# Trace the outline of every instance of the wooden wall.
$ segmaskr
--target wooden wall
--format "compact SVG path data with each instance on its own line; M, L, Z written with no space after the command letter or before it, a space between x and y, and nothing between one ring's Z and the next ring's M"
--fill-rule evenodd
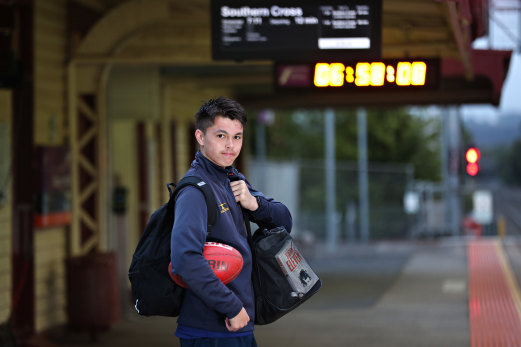
M128 209L127 250L123 256L129 260L139 237L138 223L132 220L138 207L135 189L137 180L136 155L129 148L135 147L136 139L135 126L139 121L146 124L146 139L149 150L150 170L149 181L151 194L148 206L151 212L161 204L166 196L164 186L165 181L171 181L172 175L170 161L173 156L177 158L176 171L178 178L184 174L193 158L190 157L190 142L194 141L193 134L189 133L194 114L203 100L221 95L230 95L228 88L219 86L224 82L220 80L211 87L191 82L191 78L164 80L158 67L149 64L144 67L114 68L107 87L109 129L110 163L110 177L100 178L111 181L119 173L124 185L130 187ZM109 20L86 38L94 46L78 53L106 55L112 52L140 58L145 51L153 58L168 56L172 65L197 64L211 64L210 41L209 0L182 2L150 1L148 15L157 16L158 8L165 8L176 18L172 21L168 14L137 29L133 23L139 21L133 8L143 8L143 2L120 0L71 0L98 11ZM57 146L68 145L67 82L67 0L34 0L34 126L35 146ZM65 260L68 254L68 227L35 229L35 327L37 332L66 323L66 293ZM0 322L8 317L11 295L10 263L11 253L11 212L8 204L0 207ZM78 89L79 93L98 91L99 85L97 66L85 66L77 70ZM0 141L6 141L2 129L10 118L8 98L0 91ZM175 134L168 134L170 121L175 121ZM169 136L175 136L175 149L171 148ZM160 134L163 141L162 147L156 134ZM121 31L121 35L114 37L113 33ZM108 50L96 51L106 45ZM104 36L109 38L104 46ZM115 235L102 235L109 238ZM124 6L127 1L131 6Z
M35 108L35 145L60 145L64 143L65 95L65 63L66 41L66 0L53 0L43 1L35 1L35 21L34 25L35 35Z
M11 116L12 108L10 91L0 89L0 191L5 195L2 199L0 196L0 322L6 321L10 313L11 297L11 199L10 179L11 155L11 140L10 136L11 130Z
M36 0L34 11L35 49L35 101L34 105L35 125L35 145L56 146L65 144L65 114L66 101L65 97L66 85L65 65L66 39L66 0ZM59 227L35 230L35 326L37 332L66 322L65 305L66 301L65 276L66 238L66 227Z
M35 242L35 297L36 331L41 331L51 327L66 323L66 289L65 264L66 250L65 231L63 227L35 231Z

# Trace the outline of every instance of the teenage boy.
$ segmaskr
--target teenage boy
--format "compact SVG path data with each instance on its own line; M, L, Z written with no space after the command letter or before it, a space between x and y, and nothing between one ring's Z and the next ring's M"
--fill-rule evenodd
M247 237L242 209L248 213L250 220L267 228L282 226L289 232L292 226L291 214L285 205L267 197L253 188L243 175L232 166L241 151L247 118L243 107L236 101L222 97L205 102L196 114L196 126L195 137L201 148L185 176L197 176L210 186L215 195L220 213L209 237L214 241L222 242L235 248L241 253L244 261L242 271L231 283L224 285L215 275L202 254L207 236L207 209L204 195L198 189L188 186L182 189L177 196L175 211L175 222L172 233L172 272L179 275L188 286L178 320L176 335L180 340L182 346L242 346L247 347L257 346L253 333L254 327L254 297L252 279L252 257ZM229 180L235 176L238 180Z

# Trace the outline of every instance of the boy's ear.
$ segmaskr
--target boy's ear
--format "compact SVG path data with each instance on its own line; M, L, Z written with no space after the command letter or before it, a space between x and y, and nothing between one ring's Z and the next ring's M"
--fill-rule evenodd
M203 144L204 133L199 129L198 128L195 132L195 135L196 139L200 146L204 145Z

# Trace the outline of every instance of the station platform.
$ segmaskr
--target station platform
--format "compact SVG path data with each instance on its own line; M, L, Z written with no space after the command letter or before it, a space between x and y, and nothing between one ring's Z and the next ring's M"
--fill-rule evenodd
M297 346L301 347L314 346L434 346L521 346L521 303L519 285L521 277L521 238L472 238L458 237L424 241L390 242L339 246L333 255L317 250L309 257L309 262L323 280L323 288L311 299L296 310L273 324L256 327L255 334L259 347ZM141 317L129 309L124 319L111 327L109 331L98 333L94 338L86 332L72 332L62 328L33 340L33 346L171 346L179 346L174 334L177 319L160 317Z

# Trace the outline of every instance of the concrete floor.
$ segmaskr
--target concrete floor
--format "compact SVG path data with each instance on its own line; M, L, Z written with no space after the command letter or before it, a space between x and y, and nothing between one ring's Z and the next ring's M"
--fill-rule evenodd
M421 242L383 242L366 245L353 245L340 247L336 254L308 259L312 266L322 279L323 287L314 297L294 311L273 324L256 327L255 334L259 347L296 346L300 347L359 346L449 346L454 347L470 345L468 312L466 240L462 237ZM50 345L75 347L84 346L180 346L174 335L176 318L141 317L129 310L123 320L117 323L108 331L95 334L95 342L88 333L59 330L46 336ZM504 245L510 260L521 263L521 254L518 247ZM519 264L512 264L514 269L520 269Z

